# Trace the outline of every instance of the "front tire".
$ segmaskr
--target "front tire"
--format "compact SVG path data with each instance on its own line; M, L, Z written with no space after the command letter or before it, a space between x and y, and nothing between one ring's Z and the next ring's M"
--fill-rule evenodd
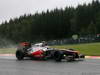
M60 62L62 59L62 55L63 55L61 51L57 51L54 53L54 57L55 61Z

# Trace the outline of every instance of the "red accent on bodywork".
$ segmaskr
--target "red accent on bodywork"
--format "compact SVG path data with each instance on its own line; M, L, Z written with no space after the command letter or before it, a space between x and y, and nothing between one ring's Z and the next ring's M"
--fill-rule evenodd
M37 57L43 57L44 50L43 52L43 50L39 50L37 51L32 53L32 56Z
M23 42L19 45L24 46L28 46L30 44L27 42Z

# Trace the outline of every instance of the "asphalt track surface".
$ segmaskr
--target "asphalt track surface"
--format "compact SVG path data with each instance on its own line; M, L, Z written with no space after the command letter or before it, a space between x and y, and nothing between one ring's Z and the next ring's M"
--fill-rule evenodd
M100 75L100 59L86 59L83 61L79 61L79 60L72 62L68 62L64 61L60 62L56 62L52 60L45 61L33 60L25 59L27 60L18 61L15 56L0 56L0 75Z

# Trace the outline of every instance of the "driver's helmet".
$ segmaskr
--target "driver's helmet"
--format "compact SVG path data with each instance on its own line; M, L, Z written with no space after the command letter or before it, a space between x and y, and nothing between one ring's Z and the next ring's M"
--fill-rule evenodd
M43 48L45 46L47 46L47 42L43 41L42 40L42 44Z

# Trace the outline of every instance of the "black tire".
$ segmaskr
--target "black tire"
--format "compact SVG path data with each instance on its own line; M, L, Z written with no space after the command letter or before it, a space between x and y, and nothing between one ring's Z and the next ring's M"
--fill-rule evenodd
M24 54L21 50L17 50L16 53L16 58L19 60L23 60L24 56Z
M64 54L60 51L56 51L54 54L54 60L58 62L60 62L62 59L62 55Z

